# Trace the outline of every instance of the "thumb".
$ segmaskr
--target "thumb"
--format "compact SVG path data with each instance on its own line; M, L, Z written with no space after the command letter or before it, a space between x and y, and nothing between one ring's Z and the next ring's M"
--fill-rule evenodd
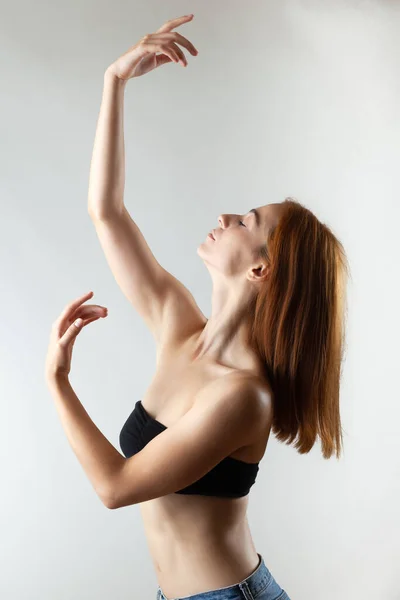
M74 321L66 331L59 341L59 344L64 347L69 345L76 337L82 328L83 322L83 318L79 318Z

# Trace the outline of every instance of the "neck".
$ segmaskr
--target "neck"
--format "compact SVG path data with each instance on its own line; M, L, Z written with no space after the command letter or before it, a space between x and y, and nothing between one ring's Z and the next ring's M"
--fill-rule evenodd
M254 290L247 284L238 289L238 285L229 287L219 282L214 284L212 295L212 306L211 315L196 341L193 355L194 359L206 358L234 368L253 369L259 364L259 360L254 349L250 345L248 339L251 322L251 316L249 308L254 297Z

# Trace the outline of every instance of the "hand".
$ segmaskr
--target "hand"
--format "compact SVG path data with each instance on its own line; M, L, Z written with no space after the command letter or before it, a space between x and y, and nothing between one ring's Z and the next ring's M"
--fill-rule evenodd
M90 292L77 299L67 305L52 326L50 342L46 359L46 375L47 379L60 375L64 376L68 376L70 371L72 350L75 341L78 334L84 326L102 317L106 317L108 313L108 308L97 305L81 305L92 296L94 292ZM77 323L78 318L81 322Z
M191 42L177 32L171 30L193 19L193 15L187 15L182 17L170 20L160 27L155 33L147 34L135 45L130 48L111 65L107 68L107 72L110 72L122 80L126 80L140 76L164 64L171 62L180 62L183 66L187 66L187 61L185 55L181 49L177 44L179 43L186 48L192 55L196 56L198 52ZM162 54L157 56L157 52Z

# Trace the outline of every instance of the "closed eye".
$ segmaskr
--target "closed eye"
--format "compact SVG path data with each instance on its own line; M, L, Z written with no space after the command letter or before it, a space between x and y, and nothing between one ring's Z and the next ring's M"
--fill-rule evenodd
M242 226L246 227L246 226L243 221L239 221L239 222Z

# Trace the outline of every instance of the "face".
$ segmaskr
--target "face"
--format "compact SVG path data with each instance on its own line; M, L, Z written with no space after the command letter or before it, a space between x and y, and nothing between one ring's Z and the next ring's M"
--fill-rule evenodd
M215 271L219 271L225 275L242 277L243 276L255 281L266 275L266 266L257 256L260 247L265 244L270 229L276 226L283 211L283 203L273 203L249 210L246 214L221 214L219 218L219 227L212 230L215 240L208 236L204 242L197 249L198 254L205 262L207 267Z

